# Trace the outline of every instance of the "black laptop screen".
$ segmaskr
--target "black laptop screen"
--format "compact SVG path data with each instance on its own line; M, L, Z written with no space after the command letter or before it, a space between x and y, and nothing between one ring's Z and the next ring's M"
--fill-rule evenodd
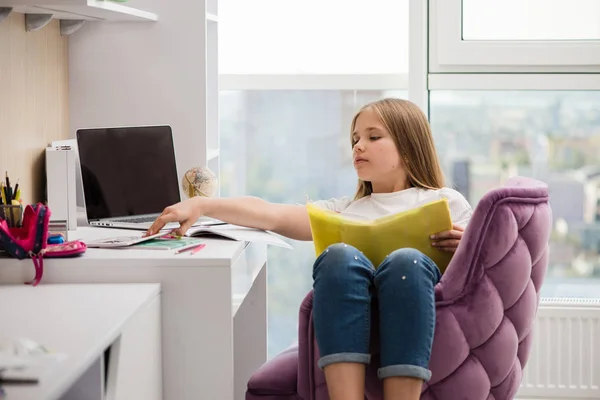
M88 220L158 213L168 206L180 201L177 173L171 128L167 126L107 128L93 129L81 129L77 131L77 140L86 208Z

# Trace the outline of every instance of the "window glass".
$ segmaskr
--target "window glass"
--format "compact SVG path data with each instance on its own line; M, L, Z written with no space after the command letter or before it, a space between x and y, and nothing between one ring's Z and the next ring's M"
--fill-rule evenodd
M550 263L542 292L542 296L600 297L600 91L432 91L430 95L430 112L432 129L448 181L466 196L474 207L487 191L500 186L510 177L517 175L533 177L548 183L554 224L550 245Z
M408 73L408 0L219 0L219 66L221 74L353 74Z
M595 0L462 0L463 40L595 40L600 39L600 1Z
M385 97L406 98L408 92L364 91L222 91L220 97L221 183L221 195L226 197L245 195L257 196L269 201L285 203L305 203L308 196L313 200L354 195L357 181L352 162L350 139L350 123L357 110L366 103ZM289 241L295 249L291 250L270 246L268 250L268 346L271 357L297 340L298 311L301 301L312 287L312 265L316 257L312 242Z

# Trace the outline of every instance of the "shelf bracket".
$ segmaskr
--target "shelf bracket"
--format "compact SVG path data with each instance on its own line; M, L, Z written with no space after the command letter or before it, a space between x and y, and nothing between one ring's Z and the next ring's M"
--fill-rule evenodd
M53 14L25 14L25 19L26 31L36 31L42 28L48 24L52 20Z
M10 15L13 9L11 8L13 7L0 7L0 22Z
M61 36L66 36L70 35L74 33L78 30L85 24L86 20L60 20L60 32Z

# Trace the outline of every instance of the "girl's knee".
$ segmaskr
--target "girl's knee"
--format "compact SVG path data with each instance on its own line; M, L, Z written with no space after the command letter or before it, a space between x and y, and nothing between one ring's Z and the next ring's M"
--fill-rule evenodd
M314 265L313 272L313 278L331 279L337 281L342 280L353 273L371 273L373 269L372 265L368 259L357 249L350 245L342 243L336 243L326 248L317 259Z
M361 253L358 249L351 245L343 243L336 243L327 247L321 255L328 256L329 258L334 257L340 257L345 258L356 253Z
M404 265L417 264L426 256L420 251L416 249L412 248L402 248L394 251L388 255L389 261L395 264L400 264Z
M423 275L436 281L440 279L441 275L438 267L433 261L419 250L411 248L402 248L396 250L389 254L378 269L379 272L387 271L384 273L395 275L406 276L407 273L413 274Z

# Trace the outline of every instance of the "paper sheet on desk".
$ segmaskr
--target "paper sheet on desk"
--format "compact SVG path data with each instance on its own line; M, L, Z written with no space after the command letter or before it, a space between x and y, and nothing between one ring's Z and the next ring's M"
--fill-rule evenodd
M226 224L228 225L208 226L199 226L190 228L186 233L186 236L200 237L201 236L215 236L238 241L259 242L291 249L291 246L277 235L271 232L258 229L242 227L236 225Z

